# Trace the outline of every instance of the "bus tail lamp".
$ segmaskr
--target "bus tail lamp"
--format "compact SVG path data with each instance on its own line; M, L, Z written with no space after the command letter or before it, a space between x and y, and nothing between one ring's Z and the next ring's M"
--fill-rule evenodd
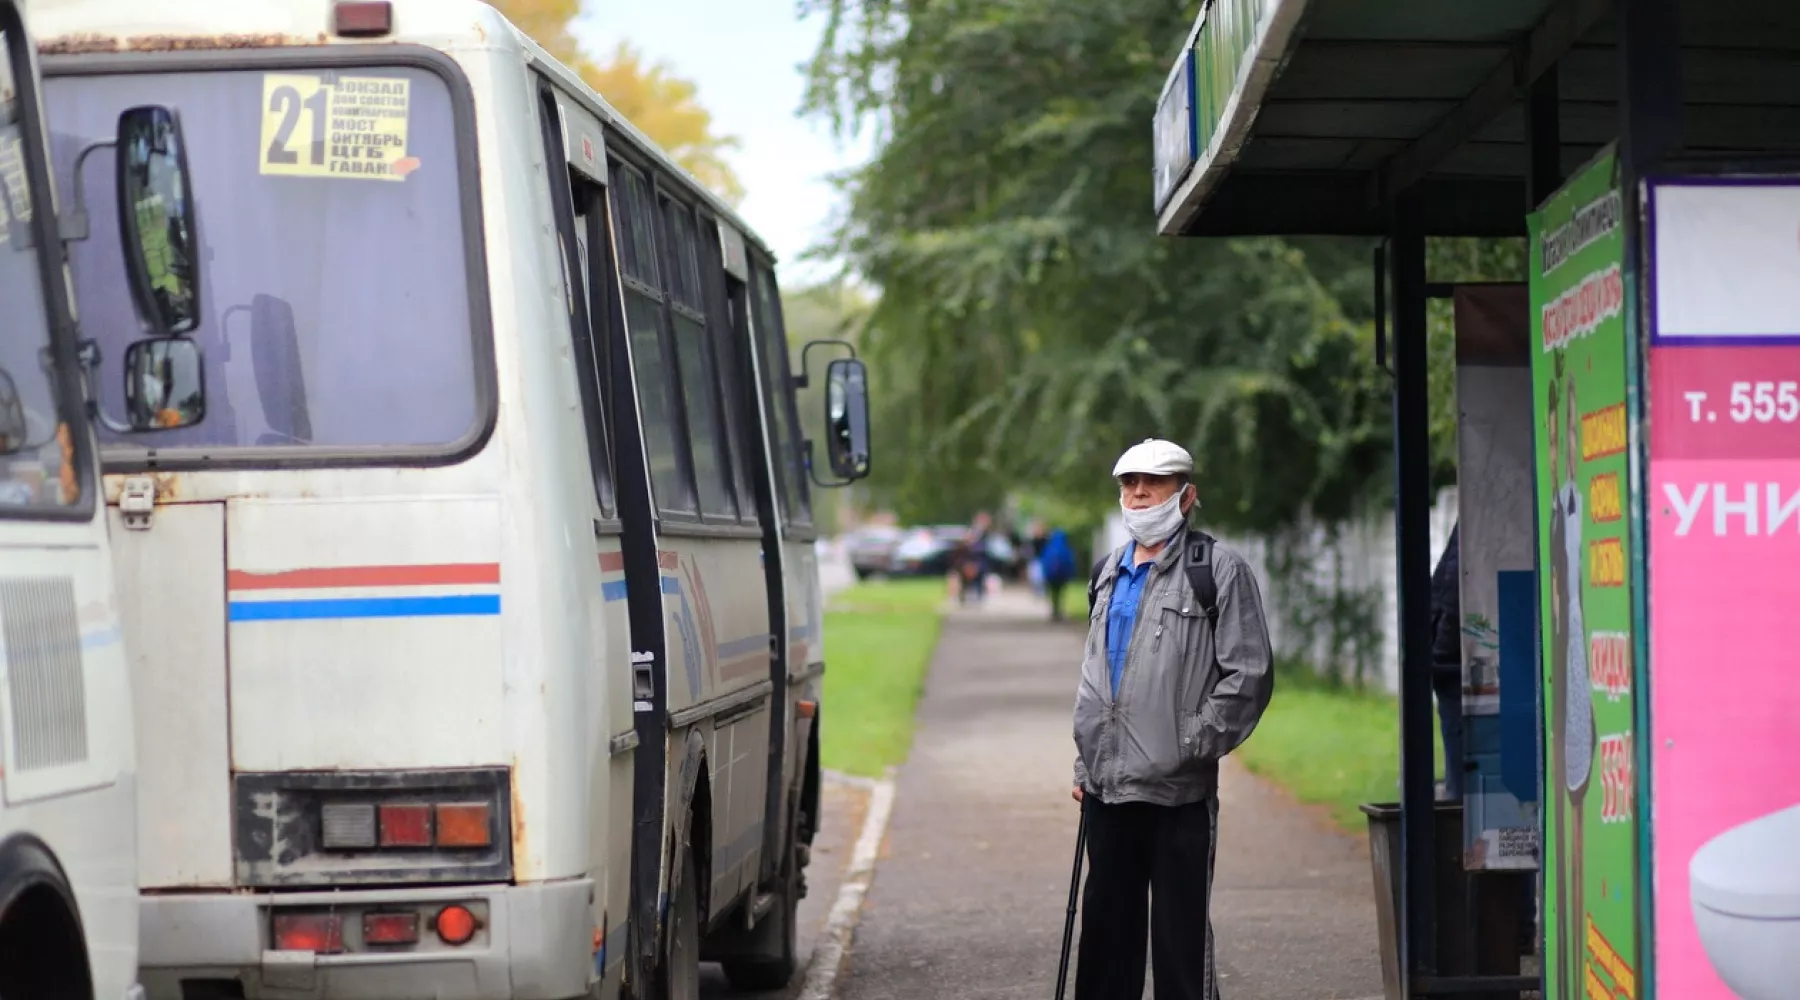
M327 803L321 809L323 846L329 849L343 849L374 848L378 842L375 805L366 803Z
M324 954L335 954L344 951L342 932L342 916L334 913L277 913L273 918L274 949L281 951L300 951Z
M435 930L441 940L450 945L457 946L465 944L472 940L479 926L476 918L472 912L462 905L452 904L439 911L435 920Z
M490 846L493 840L488 803L472 803L442 803L435 806L436 820L436 845L443 848L484 848Z
M364 913L362 924L364 943L370 945L415 945L419 939L419 915L413 912Z
M377 37L389 34L392 30L392 4L386 0L342 0L334 6L334 33L344 37Z
M431 808L428 804L384 804L379 807L380 845L385 848L398 847L432 847Z
M322 881L375 885L477 883L509 880L513 874L510 828L510 772L501 766L420 770L239 773L233 779L234 812L240 829L254 832L237 838L234 847L239 884L249 888L300 888L319 885ZM428 921L442 903L420 911L423 937L431 939ZM360 909L345 918L352 925L347 933L355 946Z

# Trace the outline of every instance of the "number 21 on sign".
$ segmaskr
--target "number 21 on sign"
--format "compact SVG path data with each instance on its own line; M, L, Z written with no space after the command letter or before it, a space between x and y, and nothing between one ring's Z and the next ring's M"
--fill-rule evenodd
M330 91L324 80L316 76L271 74L265 77L261 138L261 173L309 176L328 174L326 146Z

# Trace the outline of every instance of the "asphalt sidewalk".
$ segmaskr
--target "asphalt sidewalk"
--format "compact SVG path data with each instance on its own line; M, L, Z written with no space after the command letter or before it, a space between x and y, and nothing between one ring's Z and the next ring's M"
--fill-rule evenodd
M1049 998L1053 993L1078 818L1069 794L1073 749L1069 722L1081 642L1079 626L1050 626L1045 606L1028 594L1007 590L977 608L951 608L929 677L910 758L899 772L892 819L836 993L843 1000L916 1000L920 998ZM1379 1000L1381 987L1367 847L1228 761L1223 782L1214 908L1222 991L1226 1000Z

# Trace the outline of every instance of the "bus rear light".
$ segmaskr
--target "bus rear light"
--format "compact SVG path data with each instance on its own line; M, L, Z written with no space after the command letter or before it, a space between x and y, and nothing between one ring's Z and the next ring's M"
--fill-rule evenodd
M324 882L336 886L505 882L513 877L509 770L501 767L474 767L437 770L240 773L233 777L236 876L245 888L315 888ZM355 946L360 909L348 916L350 945ZM419 911L422 923L439 907ZM430 927L422 927L420 934L430 940ZM484 918L480 907L470 906L478 918Z
M415 945L419 939L419 914L412 912L389 912L385 913L366 913L362 919L363 940L366 945Z
M330 803L322 806L322 845L329 849L341 849L374 848L377 844L376 810L374 804L354 803Z
M299 951L333 955L343 951L342 917L334 913L276 913L273 918L274 949L281 951Z
M472 911L461 905L453 904L443 908L437 915L434 923L436 932L445 943L456 946L468 943L474 936L478 928L478 922Z
M413 804L395 805L384 804L379 807L380 847L432 847L431 808L425 804Z
M492 845L492 835L489 806L485 803L444 803L436 806L436 845L445 848L483 848Z
M337 35L347 37L376 37L388 34L392 29L392 4L386 0L344 0L334 6L334 30Z

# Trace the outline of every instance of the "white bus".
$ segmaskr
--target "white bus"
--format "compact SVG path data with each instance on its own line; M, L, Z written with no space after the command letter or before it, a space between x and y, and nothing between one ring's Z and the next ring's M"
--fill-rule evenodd
M101 435L138 710L143 983L152 997L696 997L697 961L717 959L740 987L780 986L794 973L794 916L818 812L821 604L807 491L815 478L800 429L772 257L756 236L564 68L485 5L464 0L38 0L38 33L64 190L76 182L66 151L93 141L126 106L151 100L183 115L194 185L211 206L200 224L208 419L149 439ZM867 473L866 403L860 361L841 357L829 366L831 486ZM126 308L98 217L93 240L74 251L77 303L103 342Z
M96 452L62 242L81 237L82 204L58 216L35 56L19 2L0 0L0 996L6 1000L123 999L139 996L134 769L131 700ZM134 423L173 427L198 419L205 407L194 344L161 336L190 327L197 274L184 252L192 224L192 202L182 177L180 124L167 110L133 104L98 137L119 151L111 192L134 212L111 211L129 230L111 235L112 248L134 247L118 291L127 306L112 334L120 352L116 370L133 372L142 380L126 392ZM139 341L144 326L159 336Z

